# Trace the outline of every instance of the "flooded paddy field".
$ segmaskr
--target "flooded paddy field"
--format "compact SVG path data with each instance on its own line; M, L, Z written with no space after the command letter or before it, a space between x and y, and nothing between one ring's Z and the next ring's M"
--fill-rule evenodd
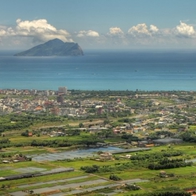
M23 185L17 186L20 188L26 188L38 186L43 185L50 184L63 183L76 180L83 179L87 178L89 176L77 176L79 177L69 178L70 179L55 180L45 182L41 182L30 184Z
M72 178L64 180L64 184L51 186L55 181L51 181L47 182L48 186L49 187L31 189L34 187L29 187L33 192L35 194L41 194L53 196L61 196L72 195L81 194L85 192L92 192L98 190L100 190L106 188L113 188L119 186L121 186L126 183L133 183L148 182L148 180L136 179L129 180L125 181L117 182L112 182L108 180L99 178L94 180L90 179L90 176L79 176L81 177ZM29 194L23 191L11 192L12 196L26 196ZM82 179L82 178L86 181L75 183L71 183L67 184L66 181L69 181L78 179Z
M87 149L75 150L62 152L52 153L48 153L36 155L31 156L32 160L35 161L39 162L48 161L55 161L69 159L79 158L92 157L93 155L97 155L97 152L109 152L113 154L122 153L134 152L141 151L146 151L151 149L149 148L138 148L128 149L124 149L117 147L112 147L112 146L110 147L93 148Z
M53 161L69 159L80 158L84 158L90 156L96 155L99 151L105 152L105 151L113 153L114 152L119 152L123 149L116 147L104 147L100 148L95 148L83 149L68 151L52 153L47 153L36 155L31 156L32 160L35 161L39 162L48 161Z

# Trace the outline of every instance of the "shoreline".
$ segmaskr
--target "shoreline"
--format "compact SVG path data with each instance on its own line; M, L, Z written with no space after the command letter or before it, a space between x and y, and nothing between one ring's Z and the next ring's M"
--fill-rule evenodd
M158 92L156 93L167 92L196 92L196 90L142 90L138 89L134 90L109 90L111 89L106 90L102 89L104 90L91 90L85 89L87 90L77 89L70 89L67 91L72 92L134 92L139 93L137 92L144 93L151 93ZM28 88L0 88L0 94L2 90L3 91L51 91L58 92L58 89L54 90L56 89L44 89Z

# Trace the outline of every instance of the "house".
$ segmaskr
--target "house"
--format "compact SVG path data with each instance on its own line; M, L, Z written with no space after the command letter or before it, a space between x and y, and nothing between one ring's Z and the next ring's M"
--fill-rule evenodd
M161 178L165 178L168 177L168 176L165 171L160 171L159 175Z
M106 152L103 153L98 156L100 156L100 160L104 160L102 161L108 160L112 160L113 158L113 157L112 153Z
M6 164L10 162L7 160L4 160L1 162Z
M34 110L36 111L40 111L43 110L43 106L38 105Z

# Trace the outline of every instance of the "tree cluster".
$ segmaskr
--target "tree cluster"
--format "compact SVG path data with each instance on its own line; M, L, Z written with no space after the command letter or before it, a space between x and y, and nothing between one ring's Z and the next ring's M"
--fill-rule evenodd
M140 188L138 185L134 184L126 184L125 187L125 189L130 190L139 190Z
M137 194L137 196L191 196L191 193L190 193L183 191L164 191L156 192L158 191L149 193L141 194Z
M82 166L81 169L82 170L86 172L87 173L93 173L98 172L99 168L99 166L95 165L91 165L93 166Z
M153 170L166 169L175 168L182 167L191 166L192 164L192 162L186 162L182 159L173 159L171 160L167 158L163 159L155 163L150 163L148 166L149 169Z
M39 146L43 146L56 147L67 147L73 145L73 142L65 140L33 140L30 145L33 146L37 146L35 147Z
M109 177L110 180L116 181L120 181L121 179L121 178L114 174L111 174Z
M129 158L131 159L133 164L135 165L139 165L143 167L147 167L147 168L156 170L161 169L165 169L182 167L191 166L192 164L192 162L185 162L185 160L181 158L175 158L175 159L171 157L176 157L181 156L184 154L180 151L169 151L165 152L155 153L143 154L139 154L133 155Z
M190 132L186 132L181 135L181 137L183 140L183 141L187 142L191 142L195 143L196 141L196 136L195 132L189 131Z
M156 160L160 159L158 160L165 158L163 157L167 157L180 156L184 154L180 151L167 151L165 152L154 153L142 154L133 155L129 158L132 160Z
M39 115L29 114L29 113L26 115L22 114L20 115L12 114L1 116L0 125L0 132L2 132L17 129L21 129L26 128L34 124L34 123L43 122L54 122L62 120L59 118L61 117L50 115L48 116L44 114L45 115Z
M123 134L121 137L121 139L125 139L126 141L126 142L130 143L132 141L139 141L140 139L136 136L135 136L132 134Z
M134 166L130 161L129 162L114 164L116 165L105 165L99 166L95 165L89 166L81 166L83 167L79 168L87 173L93 173L98 172L105 173L109 172L112 173L110 172L123 171L129 169Z

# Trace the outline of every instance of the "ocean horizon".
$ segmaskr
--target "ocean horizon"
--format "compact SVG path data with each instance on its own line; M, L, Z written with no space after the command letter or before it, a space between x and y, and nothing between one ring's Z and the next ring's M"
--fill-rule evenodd
M124 90L159 91L171 91L175 90L192 91L196 91L196 58L195 51L190 50L186 51L181 50L163 51L136 51L132 50L116 51L106 51L90 50L84 52L84 56L70 57L19 57L13 56L14 51L0 51L0 89L26 89L49 90L56 90L61 86L66 86L69 90L73 89L78 90Z

